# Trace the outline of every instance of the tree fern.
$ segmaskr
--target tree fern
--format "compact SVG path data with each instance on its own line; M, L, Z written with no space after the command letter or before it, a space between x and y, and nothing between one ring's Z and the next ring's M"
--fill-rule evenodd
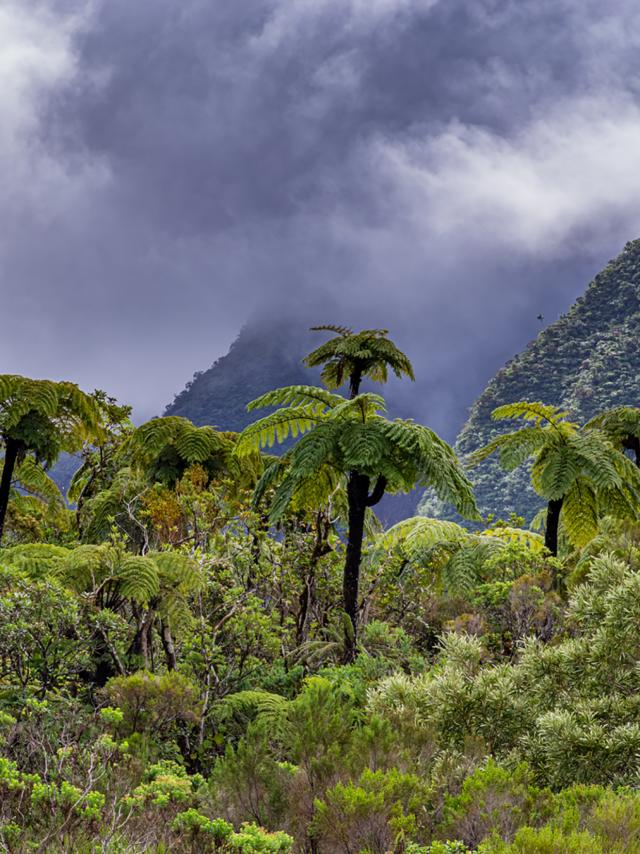
M343 402L343 398L319 387L304 385L294 385L280 388L267 392L249 403L246 409L251 410L273 406L308 407L317 408L318 414Z
M158 567L152 557L141 557L128 554L119 545L104 544L81 546L71 551L59 568L59 573L62 581L77 592L86 595L105 606L118 607L122 600L127 599L142 605L146 604L159 593L160 585Z
M524 401L497 408L492 415L496 418L522 418L536 423L535 427L518 430L495 438L470 458L471 464L476 464L496 451L500 451L500 463L509 470L532 458L531 480L535 491L548 502L545 541L552 554L557 552L558 530L562 524L571 545L582 546L595 535L599 516L609 514L637 516L640 506L640 472L615 445L602 427L607 418L595 419L583 428L567 420L566 413L557 408L534 402Z
M57 485L41 466L40 467L31 456L26 456L20 464L15 468L15 481L19 484L20 488L40 498L44 501L60 504L63 504L63 498Z
M172 485L181 478L188 467L194 464L201 464L210 475L226 471L232 463L236 440L236 434L220 432L209 426L197 427L187 419L177 416L167 416L160 418L155 418L137 428L124 443L120 452L121 461L145 473L148 479Z
M433 569L434 576L448 593L467 593L482 580L487 560L506 546L515 543L525 546L534 554L545 550L542 538L530 531L509 527L495 527L479 533L472 533L454 522L424 517L414 517L398 523L377 539L374 551L374 559L379 560L383 554L396 555L412 564Z
M245 429L239 438L238 449L276 442L303 433L277 469L272 470L259 484L256 495L261 500L269 486L273 488L269 518L273 522L280 520L289 508L312 496L324 504L340 479L345 478L348 503L349 530L343 582L344 604L355 634L357 619L357 592L362 544L368 508L375 505L385 492L409 492L416 484L433 487L441 497L452 502L460 512L473 518L478 518L471 485L451 448L432 431L411 421L390 421L379 414L384 408L384 400L377 395L363 394L338 403L319 414L308 405L301 407L288 405ZM269 396L267 400L299 401L290 389L281 395Z
M0 553L0 565L13 567L33 579L43 579L49 577L59 576L62 563L66 560L70 552L67 548L50 544L38 543L28 543L4 548Z
M35 471L41 463L52 464L62 451L75 451L85 443L102 435L102 411L96 396L88 396L72 383L30 379L16 375L0 375L0 438L5 449L0 484L0 539L2 532L13 481L17 471L18 477L37 484L36 492L43 491L50 501L54 493L44 473Z
M244 430L240 436L237 453L241 455L266 447L272 448L274 444L284 442L290 437L295 438L311 429L324 418L324 414L319 414L317 408L313 405L291 407L277 411L255 422Z
M358 395L362 378L366 377L376 382L386 382L389 369L398 377L407 376L414 380L413 369L410 360L387 336L389 331L382 329L363 330L357 333L346 327L328 325L312 327L314 331L329 331L335 333L335 337L324 343L306 357L305 364L310 367L322 365L321 379L328 388L339 388L348 379L352 398Z

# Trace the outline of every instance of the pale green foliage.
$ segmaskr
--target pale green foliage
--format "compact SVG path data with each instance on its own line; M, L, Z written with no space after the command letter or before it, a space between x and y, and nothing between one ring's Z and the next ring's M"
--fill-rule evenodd
M129 599L144 605L159 592L160 586L158 568L153 558L131 555L117 545L105 544L102 545L83 545L73 550L60 568L60 577L68 586L95 599L105 595L110 599Z
M525 401L500 407L493 412L493 418L499 420L520 418L534 422L535 426L522 428L511 433L498 436L469 457L471 464L476 464L498 451L503 469L513 470L532 458L531 481L537 493L547 501L563 499L561 522L570 543L581 548L597 534L599 517L606 514L622 517L636 517L640 504L640 470L614 446L604 432L594 427L582 428L566 419L566 413L555 407Z
M325 400L302 407L290 406L286 402L316 392L308 387L288 387L271 393L260 400L261 404L278 405L282 401L283 408L250 426L241 434L238 449L239 454L305 432L287 456L288 469L277 485L271 508L271 520L278 521L291 503L304 503L304 496L312 491L319 503L326 502L339 479L352 470L367 476L373 483L384 477L389 492L409 491L416 485L434 487L442 499L453 504L464 515L475 517L477 513L471 487L451 448L430 429L410 421L398 420L390 421L378 413L384 410L384 401L379 395L363 394L350 400L318 390ZM265 493L266 483L258 483L257 494ZM267 473L268 485L273 483L274 473Z
M153 419L137 428L123 444L119 454L122 461L129 461L133 468L143 473L151 481L157 481L172 485L182 477L188 467L197 464L201 465L209 477L229 476L239 484L252 486L262 472L262 461L259 453L249 452L240 457L234 453L237 437L235 433L218 431L211 426L197 427L187 419L177 416L167 416Z
M188 464L202 462L212 455L228 450L229 440L212 427L196 427L187 419L177 416L168 416L154 419L138 427L127 443L137 458L148 463L159 456L168 446L173 447L181 458Z
M482 580L483 570L488 560L507 547L514 544L523 546L533 554L540 554L544 549L544 543L541 537L533 532L507 526L497 526L478 533L471 532L454 522L418 516L404 520L389 529L377 539L371 559L378 560L386 553L413 564L432 568L435 578L449 593L468 592Z
M44 470L32 457L26 456L16 468L14 475L15 480L20 484L21 489L25 491L47 503L63 504L63 498L56 484Z
M496 755L519 756L529 762L541 780L559 787L575 782L634 783L640 773L640 643L637 628L640 617L640 571L605 555L593 560L587 581L571 595L567 617L573 636L551 646L527 640L515 665L481 666L485 651L480 640L452 634L444 639L440 668L417 678L393 676L371 694L371 710L388 718L397 729L431 734L440 742L460 747L469 736L480 737Z
M35 579L42 579L48 576L53 577L59 574L63 563L68 558L70 550L60 546L41 543L28 543L4 548L0 554L0 563L4 566L15 568L30 578Z
M198 563L188 556L178 552L162 552L139 556L130 554L118 543L106 543L99 545L83 545L70 550L52 546L17 546L6 550L10 563L33 577L49 575L58 579L68 587L104 607L118 610L126 599L144 605L154 599L159 612L179 623L189 619L187 598L203 584L202 572Z
M223 700L220 707L220 712L222 719L228 716L239 716L248 720L255 718L260 718L262 722L266 723L273 734L282 731L282 727L290 702L283 696L260 690L247 690L230 695Z
M85 501L82 508L83 530L83 539L89 542L101 541L109 538L114 523L128 531L129 527L135 527L135 523L132 518L138 508L139 497L144 491L146 485L139 473L131 468L126 466L117 471L110 485Z
M60 450L75 450L83 440L94 437L100 426L100 410L96 400L83 392L73 383L31 379L16 375L0 375L0 432L5 436L11 435L21 441L39 457L49 462L53 461Z
M76 451L86 442L97 438L102 434L101 411L97 398L85 394L73 383L30 379L16 375L0 375L0 436L5 446L5 453L10 452L12 481L14 485L46 502L61 505L62 499L57 487L42 468L42 464L49 465L55 461L62 451ZM1 511L4 518L5 504ZM13 497L20 495L14 492Z

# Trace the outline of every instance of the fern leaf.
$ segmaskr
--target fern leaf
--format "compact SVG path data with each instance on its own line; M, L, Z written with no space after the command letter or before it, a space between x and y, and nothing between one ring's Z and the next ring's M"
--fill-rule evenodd
M275 412L248 426L240 435L236 451L240 456L264 447L272 447L277 442L281 443L290 437L294 438L312 429L324 417L319 414L315 405L296 407L289 407Z
M319 387L302 385L284 387L267 392L249 403L247 407L248 411L270 406L308 407L319 414L344 402L344 398Z

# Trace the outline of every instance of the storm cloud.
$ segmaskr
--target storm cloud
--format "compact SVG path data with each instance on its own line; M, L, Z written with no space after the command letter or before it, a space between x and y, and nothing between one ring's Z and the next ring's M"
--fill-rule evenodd
M222 354L245 320L285 312L294 323L325 322L387 325L416 362L419 383L412 388L414 413L445 431L497 367L538 332L538 313L551 320L579 294L592 274L640 232L640 21L634 0L135 0L5 0L0 3L0 223L0 279L3 295L2 371L75 379L86 388L100 387L135 405L138 418L158 413L190 376Z

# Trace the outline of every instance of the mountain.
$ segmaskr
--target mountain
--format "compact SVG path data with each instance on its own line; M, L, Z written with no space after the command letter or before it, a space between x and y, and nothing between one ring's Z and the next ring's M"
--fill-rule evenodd
M246 406L249 401L278 386L318 383L319 372L305 368L302 364L303 355L311 350L314 340L306 330L301 330L293 323L270 321L263 324L255 323L244 327L225 356L218 359L208 370L194 374L193 378L166 409L164 414L187 417L197 425L212 425L224 430L240 431L256 418L256 413L247 413Z
M574 420L585 421L602 409L620 405L640 405L640 239L627 244L622 253L608 264L593 280L584 294L565 315L540 333L535 341L497 373L474 404L456 442L456 449L462 457L479 448L496 435L511 428L508 423L491 421L492 409L503 404L525 399L558 405L568 410ZM495 458L491 458L472 473L479 504L484 512L491 512L505 519L512 510L530 521L544 504L530 487L526 473L521 469L508 473L501 471ZM420 502L419 513L447 515L429 495Z

